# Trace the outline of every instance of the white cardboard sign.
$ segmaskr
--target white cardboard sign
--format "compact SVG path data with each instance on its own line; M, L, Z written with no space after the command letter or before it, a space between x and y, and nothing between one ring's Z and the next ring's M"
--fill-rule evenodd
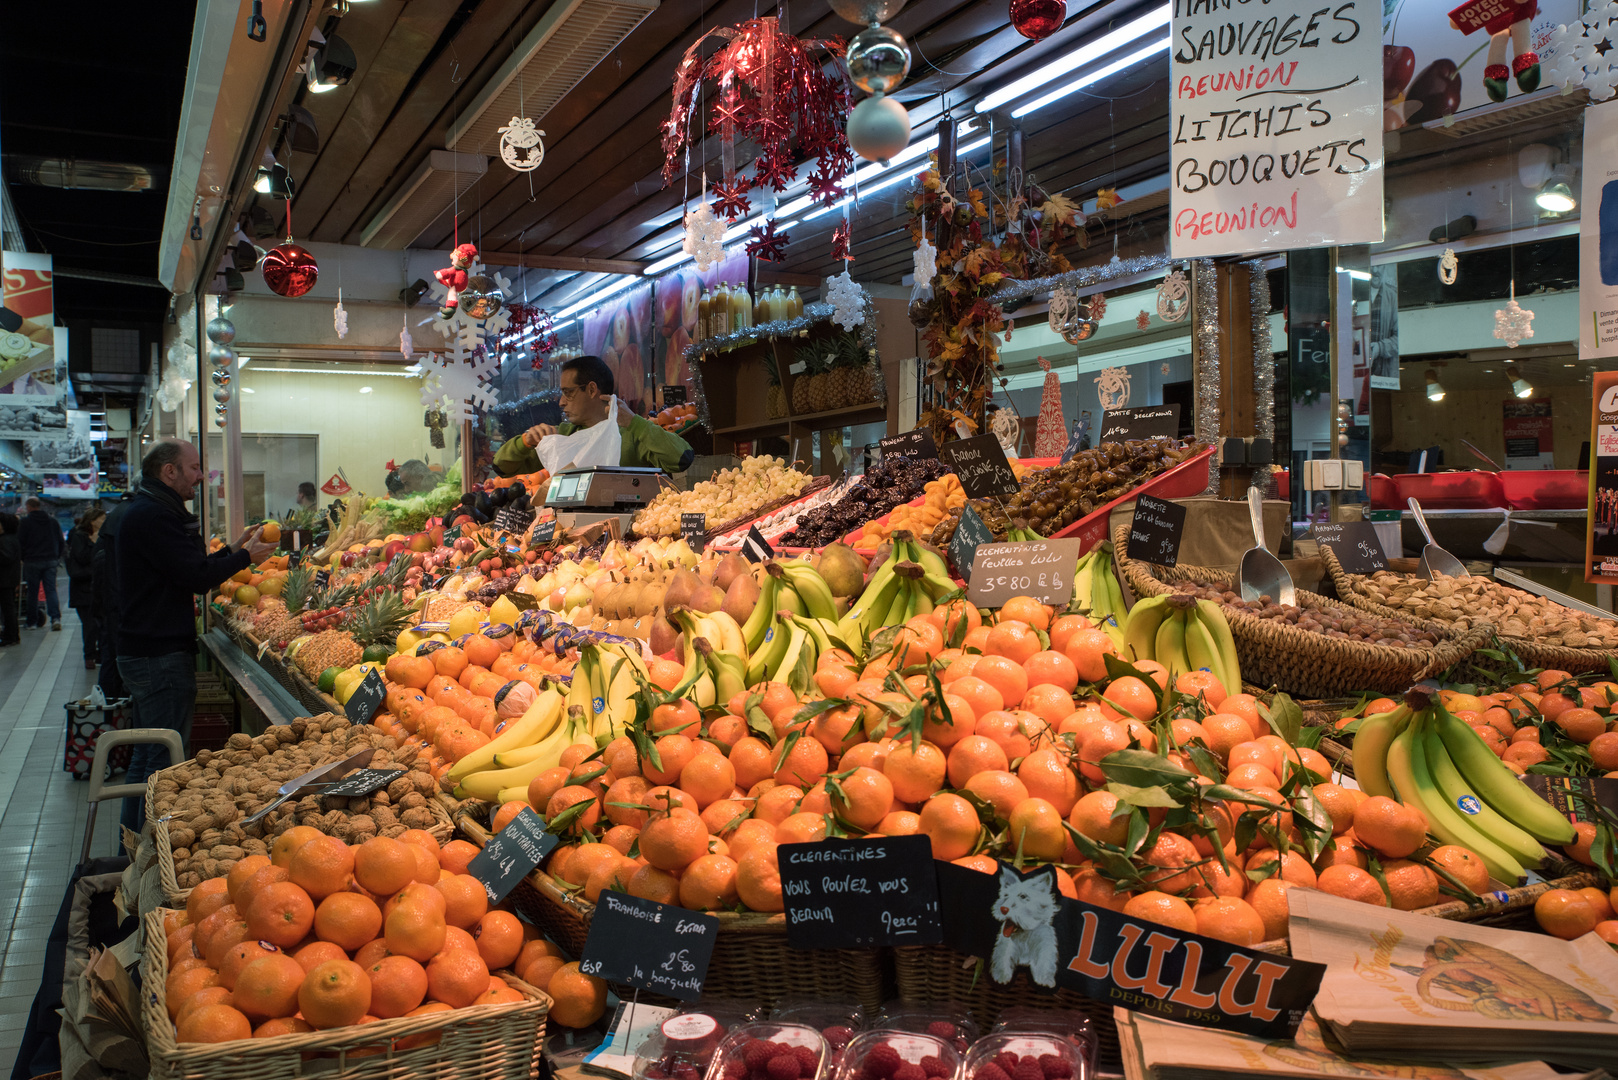
M1584 139L1580 228L1580 357L1587 360L1618 355L1618 100L1589 106L1584 112Z

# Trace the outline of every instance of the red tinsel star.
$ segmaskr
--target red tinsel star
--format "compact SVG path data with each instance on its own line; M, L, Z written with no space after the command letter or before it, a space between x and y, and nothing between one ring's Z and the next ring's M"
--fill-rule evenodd
M806 178L811 201L821 205L829 205L843 196L845 190L837 177L841 175L828 173L819 167Z
M846 221L835 229L832 240L832 247L831 251L833 259L842 259L846 263L856 261L851 252L851 232L850 223Z
M766 186L770 186L777 192L784 192L796 178L796 170L789 161L778 155L765 153L756 158L753 186L761 190Z
M777 233L775 222L771 220L766 222L761 226L755 225L748 231L751 238L747 243L745 250L750 255L766 261L779 262L784 258L784 250L790 239L790 233Z
M714 212L730 220L745 216L751 211L751 204L745 193L752 184L747 177L737 177L734 183L727 185L723 183L714 184L712 189L716 197L713 207Z

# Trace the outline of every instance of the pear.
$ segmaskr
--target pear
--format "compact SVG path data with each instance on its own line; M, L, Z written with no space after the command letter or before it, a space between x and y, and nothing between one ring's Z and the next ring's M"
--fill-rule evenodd
M638 618L652 615L663 603L666 590L663 586L648 582L640 586L633 608L632 616Z
M589 603L593 597L593 590L587 585L581 581L577 581L567 589L563 598L562 605L563 610L569 611Z
M746 572L734 575L725 594L720 610L730 616L739 624L746 623L754 610L761 593L760 586Z
M851 547L842 543L832 543L823 549L817 569L835 597L851 597L856 595L864 588L866 564Z
M663 655L675 649L680 644L680 629L667 618L659 616L652 621L648 636L649 647L654 654Z
M686 601L686 606L693 610L704 614L718 610L723 606L726 594L715 586L706 584L700 584Z
M712 582L718 587L728 591L735 578L739 576L748 576L752 565L742 556L734 552L729 552L719 560Z
M693 571L682 569L674 574L664 596L664 604L670 609L682 606L690 606L690 598L694 592L705 585Z

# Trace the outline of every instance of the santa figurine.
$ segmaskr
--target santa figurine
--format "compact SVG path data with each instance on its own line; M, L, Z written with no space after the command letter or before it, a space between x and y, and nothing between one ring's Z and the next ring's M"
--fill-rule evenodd
M1490 35L1484 81L1486 92L1493 102L1504 102L1509 89L1508 78L1513 77L1522 92L1530 93L1540 85L1539 55L1528 47L1531 21L1538 13L1537 0L1468 0L1450 12L1450 25L1467 36L1481 27ZM1513 57L1509 71L1506 65L1506 50L1509 37Z
M474 244L466 243L455 248L451 255L451 267L438 270L434 273L436 280L447 288L448 294L439 311L439 318L446 320L452 318L457 311L459 291L466 286L468 279L468 270L477 258L477 250Z

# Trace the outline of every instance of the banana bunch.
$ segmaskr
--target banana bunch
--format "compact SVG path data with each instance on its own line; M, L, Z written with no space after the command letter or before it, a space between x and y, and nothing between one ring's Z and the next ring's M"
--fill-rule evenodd
M1112 639L1116 647L1123 648L1126 644L1123 627L1127 611L1120 586L1111 569L1111 542L1104 542L1080 558L1075 569L1073 602Z
M1180 594L1162 594L1138 601L1129 612L1123 630L1125 659L1155 661L1167 668L1170 687L1184 673L1205 669L1215 676L1228 693L1239 693L1241 689L1240 667L1232 632L1218 604Z
M1518 778L1469 727L1419 691L1412 691L1404 704L1363 721L1353 740L1354 779L1368 795L1394 798L1423 812L1431 833L1445 843L1463 846L1478 854L1494 879L1516 886L1527 870L1540 866L1545 856L1543 844L1571 844L1576 835L1571 823Z
M864 590L837 624L838 636L859 656L872 634L885 627L900 625L915 616L929 614L939 599L960 589L950 575L943 557L917 541L913 533L899 529L893 533L889 557L869 578Z
M729 615L720 611L702 613L680 608L670 616L682 630L684 677L681 683L673 692L675 696L688 698L702 710L725 702L746 687L742 683L749 655L743 628Z
M775 612L780 611L834 621L838 618L836 600L826 582L808 562L772 560L765 565L766 571L758 599L749 618L741 627L743 649L739 650L744 663L773 640L775 633ZM721 649L728 647L710 638L710 643Z
M512 798L525 799L529 782L541 773L558 765L564 748L577 742L596 746L583 713L572 715L563 707L573 694L571 689L567 697L556 687L546 687L520 718L507 723L489 743L456 762L448 772L449 779L456 783L455 796L462 799L474 798L502 802Z
M749 688L768 681L785 682L800 698L815 689L813 677L817 669L820 655L836 648L845 648L836 624L829 620L799 615L783 610L775 614L776 625L764 646L748 663L744 678L745 687Z
M1044 536L1032 530L1022 526L1013 526L1007 530L1005 542L1034 542L1046 539Z

